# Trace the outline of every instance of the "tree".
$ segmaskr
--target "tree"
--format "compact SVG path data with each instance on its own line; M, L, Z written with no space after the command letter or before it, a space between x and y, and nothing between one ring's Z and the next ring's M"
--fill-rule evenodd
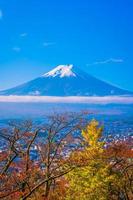
M109 193L108 189L111 182L115 177L112 175L110 175L110 170L109 165L106 161L103 156L104 150L104 142L100 141L102 133L103 128L99 126L98 122L94 120L93 119L83 132L82 130L83 142L83 146L81 150L77 152L77 151L71 154L71 158L72 162L77 163L77 168L76 168L68 174L67 173L67 178L69 182L69 186L66 198L68 200L81 200L79 199L86 200L104 200L109 199Z
M45 119L43 123L40 123L35 125L31 122L27 122L21 123L10 124L10 128L1 130L0 135L2 139L4 147L3 151L0 154L0 162L1 160L0 169L1 178L0 187L0 198L4 199L9 200L13 198L17 200L21 198L23 200L28 199L50 199L51 194L54 195L54 191L56 192L60 187L63 180L63 176L71 171L74 167L74 165L68 165L69 161L69 155L71 151L78 148L79 144L79 139L75 137L85 124L86 122L83 114L72 114L58 115L51 116Z
M88 119L84 116L89 113L77 114L70 113L72 114L59 115L55 115L48 117L43 121L35 124L31 121L27 121L18 123L11 123L8 128L0 130L0 143L1 147L0 156L0 199L5 200L9 200L13 199L18 200L39 200L89 200L133 200L133 165L132 142L132 138L108 142L103 142L102 137L102 133L103 129L96 120L92 120L88 125Z
M107 148L105 152L105 157L108 161L110 164L110 173L115 174L115 181L113 181L110 185L109 191L110 195L110 199L113 200L117 199L122 200L132 200L133 198L133 161L132 142L132 138L129 138L125 140L120 140L114 141L109 144L108 144Z

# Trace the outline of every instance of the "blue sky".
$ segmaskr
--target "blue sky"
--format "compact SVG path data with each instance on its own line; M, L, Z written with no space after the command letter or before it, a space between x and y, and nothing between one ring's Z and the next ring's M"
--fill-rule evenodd
M77 0L32 0L0 0L0 89L8 88L39 76L59 64L72 64L101 79L119 86L133 91L133 41L133 0Z

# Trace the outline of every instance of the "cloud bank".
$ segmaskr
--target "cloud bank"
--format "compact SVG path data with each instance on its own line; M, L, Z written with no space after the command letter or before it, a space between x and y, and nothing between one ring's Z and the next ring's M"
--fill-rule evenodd
M0 96L0 102L8 102L25 103L31 103L29 102L36 103L78 103L95 104L108 104L112 103L125 104L133 104L133 97L131 96L109 96L99 97L101 96L92 97L74 96L62 97L44 96Z

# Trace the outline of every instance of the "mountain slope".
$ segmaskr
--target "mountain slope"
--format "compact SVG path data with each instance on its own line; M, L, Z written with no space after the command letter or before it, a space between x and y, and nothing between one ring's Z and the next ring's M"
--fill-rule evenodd
M77 68L72 65L60 65L47 73L46 73L40 77L21 85L14 88L13 88L3 91L0 92L0 95L31 95L50 96L97 96L118 95L128 95L132 94L132 93L114 86L98 79L84 72Z

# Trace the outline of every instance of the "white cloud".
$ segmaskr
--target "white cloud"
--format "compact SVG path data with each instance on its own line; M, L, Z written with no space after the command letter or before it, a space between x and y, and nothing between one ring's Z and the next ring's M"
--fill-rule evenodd
M3 12L0 8L0 20L2 20L3 16Z
M18 53L21 51L21 48L16 46L17 47L13 47L12 50Z
M25 33L21 33L20 36L21 37L26 37L28 35L25 31Z
M99 97L101 96L93 97L81 97L73 96L65 97L61 97L43 96L0 96L0 102L24 102L45 103L79 103L96 104L108 104L112 103L127 104L133 104L133 97L131 96L109 96Z
M87 64L87 66L98 65L106 64L113 63L122 63L125 61L123 59L117 58L111 58L106 60L94 62L89 64Z
M43 45L45 47L52 46L56 44L55 42L44 42Z

